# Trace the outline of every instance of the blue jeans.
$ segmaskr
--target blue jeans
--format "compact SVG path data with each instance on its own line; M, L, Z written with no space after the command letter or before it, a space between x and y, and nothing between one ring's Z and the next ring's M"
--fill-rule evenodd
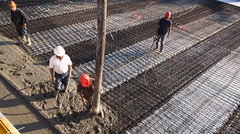
M61 88L61 84L65 85L63 86L66 87L69 79L68 78L68 72L67 72L63 74L59 74L55 72L55 79L56 77L55 86L55 90L60 90Z
M158 44L160 39L161 39L160 52L162 52L163 48L163 44L165 37L165 35L158 35L157 41L156 44L156 49L158 49Z
M26 26L25 28L22 28L22 26L15 25L15 27L18 33L18 35L22 37L23 36L28 37L29 36L27 30Z

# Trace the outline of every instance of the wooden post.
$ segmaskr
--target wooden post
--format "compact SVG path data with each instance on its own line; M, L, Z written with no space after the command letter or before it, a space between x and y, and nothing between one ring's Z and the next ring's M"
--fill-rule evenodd
M98 16L97 21L97 39L96 56L95 75L94 91L93 102L92 110L91 112L96 115L98 115L100 111L101 113L102 107L100 103L100 97L101 95L100 90L102 82L102 76L104 61L105 46L106 40L106 25L107 7L107 0L98 0L98 4L97 9L98 7L97 16Z

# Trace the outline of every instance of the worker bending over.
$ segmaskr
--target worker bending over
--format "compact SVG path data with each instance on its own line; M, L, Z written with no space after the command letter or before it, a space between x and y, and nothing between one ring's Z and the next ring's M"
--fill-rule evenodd
M95 79L93 78L89 78L91 77L87 74L82 74L79 79L79 82L78 86L77 91L81 98L82 102L86 107L89 112L92 107L93 97L94 89L94 85ZM102 87L101 85L100 92L101 94L102 92Z

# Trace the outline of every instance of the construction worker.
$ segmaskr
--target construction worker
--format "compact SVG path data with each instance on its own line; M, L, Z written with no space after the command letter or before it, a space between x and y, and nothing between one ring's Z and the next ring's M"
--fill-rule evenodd
M156 41L156 46L155 50L158 50L159 39L160 40L161 38L161 42L159 54L162 55L163 45L163 44L165 37L166 33L168 33L167 36L168 38L170 35L172 23L171 19L170 21L171 14L168 10L165 14L165 17L160 19L158 23L158 24L154 38L158 41Z
M31 45L31 41L29 35L27 31L27 24L28 20L24 12L20 9L16 7L17 5L14 1L10 1L9 4L10 9L11 7L11 23L16 29L18 34L21 38L23 40L21 40L17 38L18 40L18 44L23 44L27 43L28 47L29 46Z
M89 78L91 77L87 74L82 74L79 79L79 83L78 86L77 91L81 98L82 102L86 107L89 111L92 105L92 102L93 98L92 98L94 91L94 83L95 79L93 78Z
M57 46L56 48L55 46L54 53L56 55L54 55L50 58L49 65L51 77L54 82L55 80L55 90L53 96L55 98L58 93L60 89L61 91L61 84L63 84L65 88L63 89L66 90L67 84L71 76L72 70L72 62L69 56L65 54L65 51L63 47L61 46Z
M77 91L81 98L83 104L86 106L87 110L91 111L90 110L92 106L93 99L94 87L94 83L95 79L93 78L89 78L91 77L87 74L82 74L79 79L79 83L78 86ZM101 91L99 92L102 92L102 87L100 89Z

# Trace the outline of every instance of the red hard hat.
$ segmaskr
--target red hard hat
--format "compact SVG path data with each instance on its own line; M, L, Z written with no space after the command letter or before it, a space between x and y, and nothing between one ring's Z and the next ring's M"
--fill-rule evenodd
M79 80L83 88L84 86L85 88L90 86L90 78L88 74L82 74Z
M9 7L11 8L16 7L17 3L16 5L15 2L11 0L10 2L9 0Z
M168 10L165 14L166 19L167 18L170 18L171 16L171 12L169 11Z

